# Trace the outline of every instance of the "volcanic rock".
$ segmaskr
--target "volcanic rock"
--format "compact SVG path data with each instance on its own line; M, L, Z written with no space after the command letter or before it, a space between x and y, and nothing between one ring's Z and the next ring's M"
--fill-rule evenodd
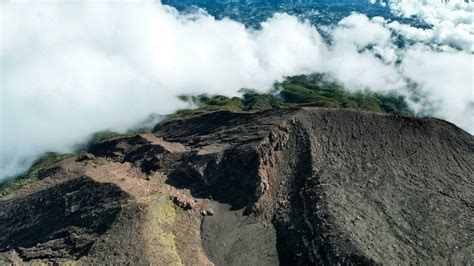
M44 178L0 199L0 264L45 263L120 264L261 265L321 264L326 265L353 264L470 264L473 260L472 218L474 214L474 137L448 122L430 118L416 118L345 109L304 108L276 110L254 113L209 112L159 123L151 132L109 139L92 145L87 156L71 156L58 163ZM94 165L81 163L93 157Z

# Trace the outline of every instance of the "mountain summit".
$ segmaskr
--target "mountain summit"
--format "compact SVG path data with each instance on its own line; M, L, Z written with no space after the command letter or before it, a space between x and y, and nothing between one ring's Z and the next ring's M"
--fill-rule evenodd
M0 264L42 263L192 265L359 264L467 264L473 261L472 253L473 241L469 228L472 224L474 189L474 137L444 120L416 118L348 109L299 108L274 110L254 113L235 113L223 111L206 112L160 123L153 130L139 134L113 137L94 143L83 154L67 156L37 172L38 180L0 198Z

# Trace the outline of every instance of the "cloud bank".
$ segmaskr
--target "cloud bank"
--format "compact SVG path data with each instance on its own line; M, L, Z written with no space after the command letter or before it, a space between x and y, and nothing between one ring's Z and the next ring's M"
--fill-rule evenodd
M395 21L389 24L389 28L393 29L410 39L424 42L428 44L436 44L442 46L453 46L472 53L474 41L474 3L470 4L460 0L452 0L447 3L443 3L440 1L404 1L391 6L394 13L404 17L416 17L434 26L430 29L420 29L407 25L403 25Z
M324 71L352 90L367 89L378 91L396 91L410 97L407 82L416 84L426 97L425 101L412 103L417 110L424 110L427 102L436 106L434 115L451 121L473 133L474 127L466 113L473 113L473 56L466 43L472 44L473 30L467 30L467 37L461 34L459 38L433 38L435 27L447 20L437 15L434 19L421 11L415 14L433 20L434 28L422 37L417 28L359 14L354 14L341 20L332 30L333 44L326 45L313 25L286 14L277 14L263 23L260 30L250 29L232 20L217 20L203 12L184 15L169 7L153 1L112 2L108 1L29 2L1 2L1 31L0 66L1 77L0 179L15 175L26 169L39 154L47 151L66 152L93 132L106 129L123 131L132 126L152 112L166 114L184 106L175 97L181 94L207 93L211 94L238 95L239 88L248 87L266 90L284 76ZM400 51L394 44L394 31L415 40L417 44ZM436 39L440 47L460 38L467 42L455 49L436 49L429 43ZM450 22L465 26L465 20L451 16ZM403 7L397 7L396 11L405 16Z

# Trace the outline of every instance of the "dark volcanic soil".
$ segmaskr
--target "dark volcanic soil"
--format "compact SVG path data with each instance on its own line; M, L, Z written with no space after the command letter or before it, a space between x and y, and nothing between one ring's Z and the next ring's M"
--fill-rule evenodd
M428 118L422 119L351 110L306 108L295 110L276 110L252 114L213 112L160 123L152 132L106 140L91 147L88 154L69 157L51 167L43 179L0 199L0 264L45 263L115 264L194 265L388 264L468 264L473 262L474 238L472 231L474 187L474 137L447 122Z

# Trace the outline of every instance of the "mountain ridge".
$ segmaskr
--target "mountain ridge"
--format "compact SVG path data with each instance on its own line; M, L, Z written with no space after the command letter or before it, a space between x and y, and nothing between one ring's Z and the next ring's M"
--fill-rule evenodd
M223 111L206 112L160 123L150 132L104 140L91 146L87 153L68 157L50 166L46 177L11 194L0 198L0 261L7 263L69 262L88 263L148 263L215 265L333 264L466 263L472 260L472 239L467 230L472 213L474 137L445 121L401 116L348 109L314 108L272 110L254 113L235 113ZM34 234L37 227L46 227L40 239L19 238L18 224L22 235ZM116 213L102 222L87 219L96 213ZM72 219L50 220L54 213L63 213Z

